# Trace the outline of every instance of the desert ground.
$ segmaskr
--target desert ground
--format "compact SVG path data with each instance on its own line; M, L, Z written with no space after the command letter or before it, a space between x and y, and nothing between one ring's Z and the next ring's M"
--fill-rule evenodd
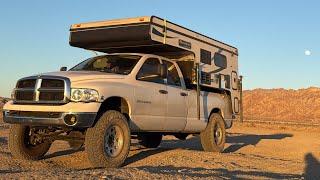
M74 178L109 179L235 179L320 179L320 100L320 88L310 88L298 90L288 90L280 89L266 90L260 89L244 92L244 107L245 123L235 122L233 127L227 131L227 142L223 153L202 152L199 137L190 135L186 141L178 140L172 136L166 136L158 149L143 149L133 140L130 153L123 167L118 169L91 168L84 150L74 151L69 148L66 142L60 141L55 142L43 160L32 162L17 160L12 158L7 146L8 142L9 125L2 123L0 114L0 179L16 178L43 179L51 178L56 179ZM251 119L258 120L252 123Z
M304 127L288 126L272 124L264 124L242 123L237 122L228 132L226 148L223 153L219 153L203 152L198 137L194 136L190 136L184 141L178 140L171 136L165 137L159 148L153 149L142 149L133 141L129 156L122 168L116 169L95 169L91 168L86 156L84 149L77 151L72 151L64 141L55 141L51 148L43 160L31 162L17 160L12 158L7 146L8 125L1 124L0 129L0 178L3 179L11 178L52 179L67 178L115 179L218 179L232 179L236 178L253 179L320 179L320 140L319 136L320 132L319 127Z

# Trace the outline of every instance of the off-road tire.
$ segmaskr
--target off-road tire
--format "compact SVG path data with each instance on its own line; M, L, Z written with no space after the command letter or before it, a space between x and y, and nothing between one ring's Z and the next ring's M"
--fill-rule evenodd
M162 140L162 134L156 133L143 133L138 135L139 144L144 147L147 148L157 148L160 144Z
M93 167L105 167L109 168L120 167L124 162L128 155L130 148L131 135L130 132L126 117L118 111L110 110L103 114L94 126L94 127L87 129L85 139L85 150L87 154L88 158L90 162ZM107 155L105 148L105 136L108 129L115 126L121 129L123 137L123 144L120 152L117 156L113 157Z
M84 140L76 140L72 141L68 141L69 146L71 149L76 151L81 149L84 145ZM79 137L80 138L82 134L82 132L78 131L71 131L69 134L69 136L75 137Z
M28 135L30 127L18 124L14 124L10 126L9 139L8 141L9 149L13 157L17 159L28 160L38 160L43 158L43 157L48 151L51 145L51 142L45 142L38 145L34 146L29 143L28 142Z
M223 151L226 139L226 131L224 121L221 115L217 113L212 113L209 119L209 122L205 130L200 133L201 144L204 150L204 151L215 152L221 152ZM220 128L219 132L221 140L219 141L216 140L217 134L216 135L217 130L214 128Z

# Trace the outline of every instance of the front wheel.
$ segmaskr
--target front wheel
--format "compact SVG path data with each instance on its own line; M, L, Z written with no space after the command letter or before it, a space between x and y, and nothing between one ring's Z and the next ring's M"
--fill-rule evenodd
M104 113L97 122L94 127L87 129L85 140L85 150L87 154L89 160L94 167L109 167L107 168L115 167L119 167L123 164L129 153L131 136L129 127L125 116L117 111L111 110Z
M9 138L9 148L11 153L14 158L26 160L38 160L42 158L48 151L51 145L51 141L45 141L42 137L41 135L45 133L45 129L38 129L27 126L16 124L14 124L10 126Z
M223 151L226 139L226 133L224 121L221 115L217 113L214 113L210 116L208 124L205 130L202 132L200 134L201 143L204 150L204 151L217 152L221 152Z

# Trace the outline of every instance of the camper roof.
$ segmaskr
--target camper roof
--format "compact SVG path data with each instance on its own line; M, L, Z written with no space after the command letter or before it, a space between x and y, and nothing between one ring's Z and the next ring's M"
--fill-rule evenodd
M73 46L91 50L109 53L120 52L127 52L150 53L157 54L165 52L167 53L194 54L199 54L200 48L205 46L205 49L210 50L210 47L225 51L234 55L238 55L237 48L211 38L188 29L158 17L154 16L144 16L141 17L121 19L102 21L83 23L73 24L70 29L70 45Z

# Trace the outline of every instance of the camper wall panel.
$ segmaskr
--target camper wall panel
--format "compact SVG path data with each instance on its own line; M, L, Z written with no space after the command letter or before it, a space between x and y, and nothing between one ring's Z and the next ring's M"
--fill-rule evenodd
M166 29L168 32L172 32L176 34L180 34L182 36L190 38L193 42L196 41L204 43L209 45L212 47L214 47L219 48L234 54L238 55L238 53L237 48L234 47L214 39L206 36L202 34L198 33L187 28L181 26L177 24L167 21L164 23L165 20L161 18L153 16L151 18L151 23L154 25L159 27L164 28L164 25L166 25Z

